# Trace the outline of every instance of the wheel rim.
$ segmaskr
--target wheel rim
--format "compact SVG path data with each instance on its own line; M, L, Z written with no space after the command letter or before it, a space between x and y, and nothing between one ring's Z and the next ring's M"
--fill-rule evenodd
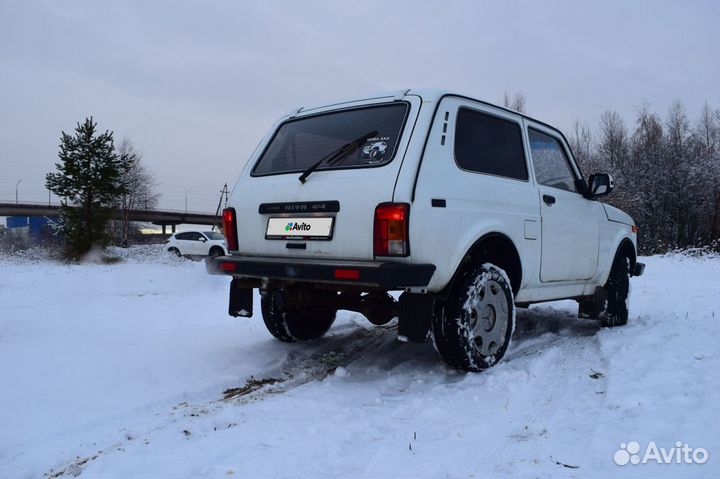
M494 354L504 345L508 324L508 313L507 298L504 290L499 283L493 280L488 280L479 287L476 291L470 305L470 329L476 346L482 355L487 356Z

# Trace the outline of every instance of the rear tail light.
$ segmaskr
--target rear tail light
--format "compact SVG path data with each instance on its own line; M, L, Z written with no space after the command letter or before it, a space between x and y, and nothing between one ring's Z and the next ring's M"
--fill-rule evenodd
M376 206L374 221L374 256L399 256L404 257L409 255L409 204L401 203L383 203Z
M227 208L223 210L223 230L226 241L226 245L229 251L235 251L239 250L238 243L236 213L234 208Z

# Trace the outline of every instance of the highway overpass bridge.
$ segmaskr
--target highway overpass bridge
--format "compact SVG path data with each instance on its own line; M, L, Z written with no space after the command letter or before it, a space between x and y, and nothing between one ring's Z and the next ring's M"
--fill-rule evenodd
M132 221L143 222L148 222L162 227L163 234L166 234L166 226L171 226L171 231L174 232L177 225L182 224L212 225L220 226L222 219L219 215L194 212L167 210L129 210L129 219ZM0 217L5 216L38 216L51 218L59 216L60 205L56 204L24 203L19 204L15 203L0 203Z

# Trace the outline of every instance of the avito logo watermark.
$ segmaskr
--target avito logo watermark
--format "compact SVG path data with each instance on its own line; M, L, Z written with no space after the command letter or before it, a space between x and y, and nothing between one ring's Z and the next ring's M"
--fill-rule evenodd
M290 222L286 225L285 230L286 232L293 231L310 231L311 229L311 225L304 222L300 223L294 222Z
M668 449L662 447L658 447L654 440L649 442L642 455L640 455L641 447L637 441L628 441L630 442L620 444L620 448L616 451L613 457L614 462L621 466L629 464L635 465L653 462L660 464L704 464L708 459L708 451L703 448L692 448L688 444L684 444L680 441L675 441L675 446Z

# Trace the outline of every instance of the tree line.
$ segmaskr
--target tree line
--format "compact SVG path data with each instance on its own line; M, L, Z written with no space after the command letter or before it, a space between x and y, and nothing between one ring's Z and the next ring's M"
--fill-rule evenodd
M605 172L611 174L615 181L615 190L604 201L625 211L633 217L639 227L639 249L642 254L655 254L677 249L699 247L720 248L720 110L705 103L698 117L690 119L681 100L675 100L664 116L659 116L646 101L637 108L634 122L629 127L616 111L608 110L601 114L597 128L593 129L583 122L576 121L568 139L576 159L586 177L593 173ZM526 104L525 96L519 93L511 97L507 93L503 99L504 106L523 112Z
M634 125L629 129L620 115L611 109L601 115L597 130L593 132L584 124L576 122L569 138L574 153L584 173L607 172L614 177L616 185L614 192L607 198L607 202L629 213L639 226L639 249L644 254L664 253L670 250L697 247L717 248L720 235L720 109L714 109L706 102L697 118L690 120L681 100L675 100L663 118L653 111L647 102L637 108Z

